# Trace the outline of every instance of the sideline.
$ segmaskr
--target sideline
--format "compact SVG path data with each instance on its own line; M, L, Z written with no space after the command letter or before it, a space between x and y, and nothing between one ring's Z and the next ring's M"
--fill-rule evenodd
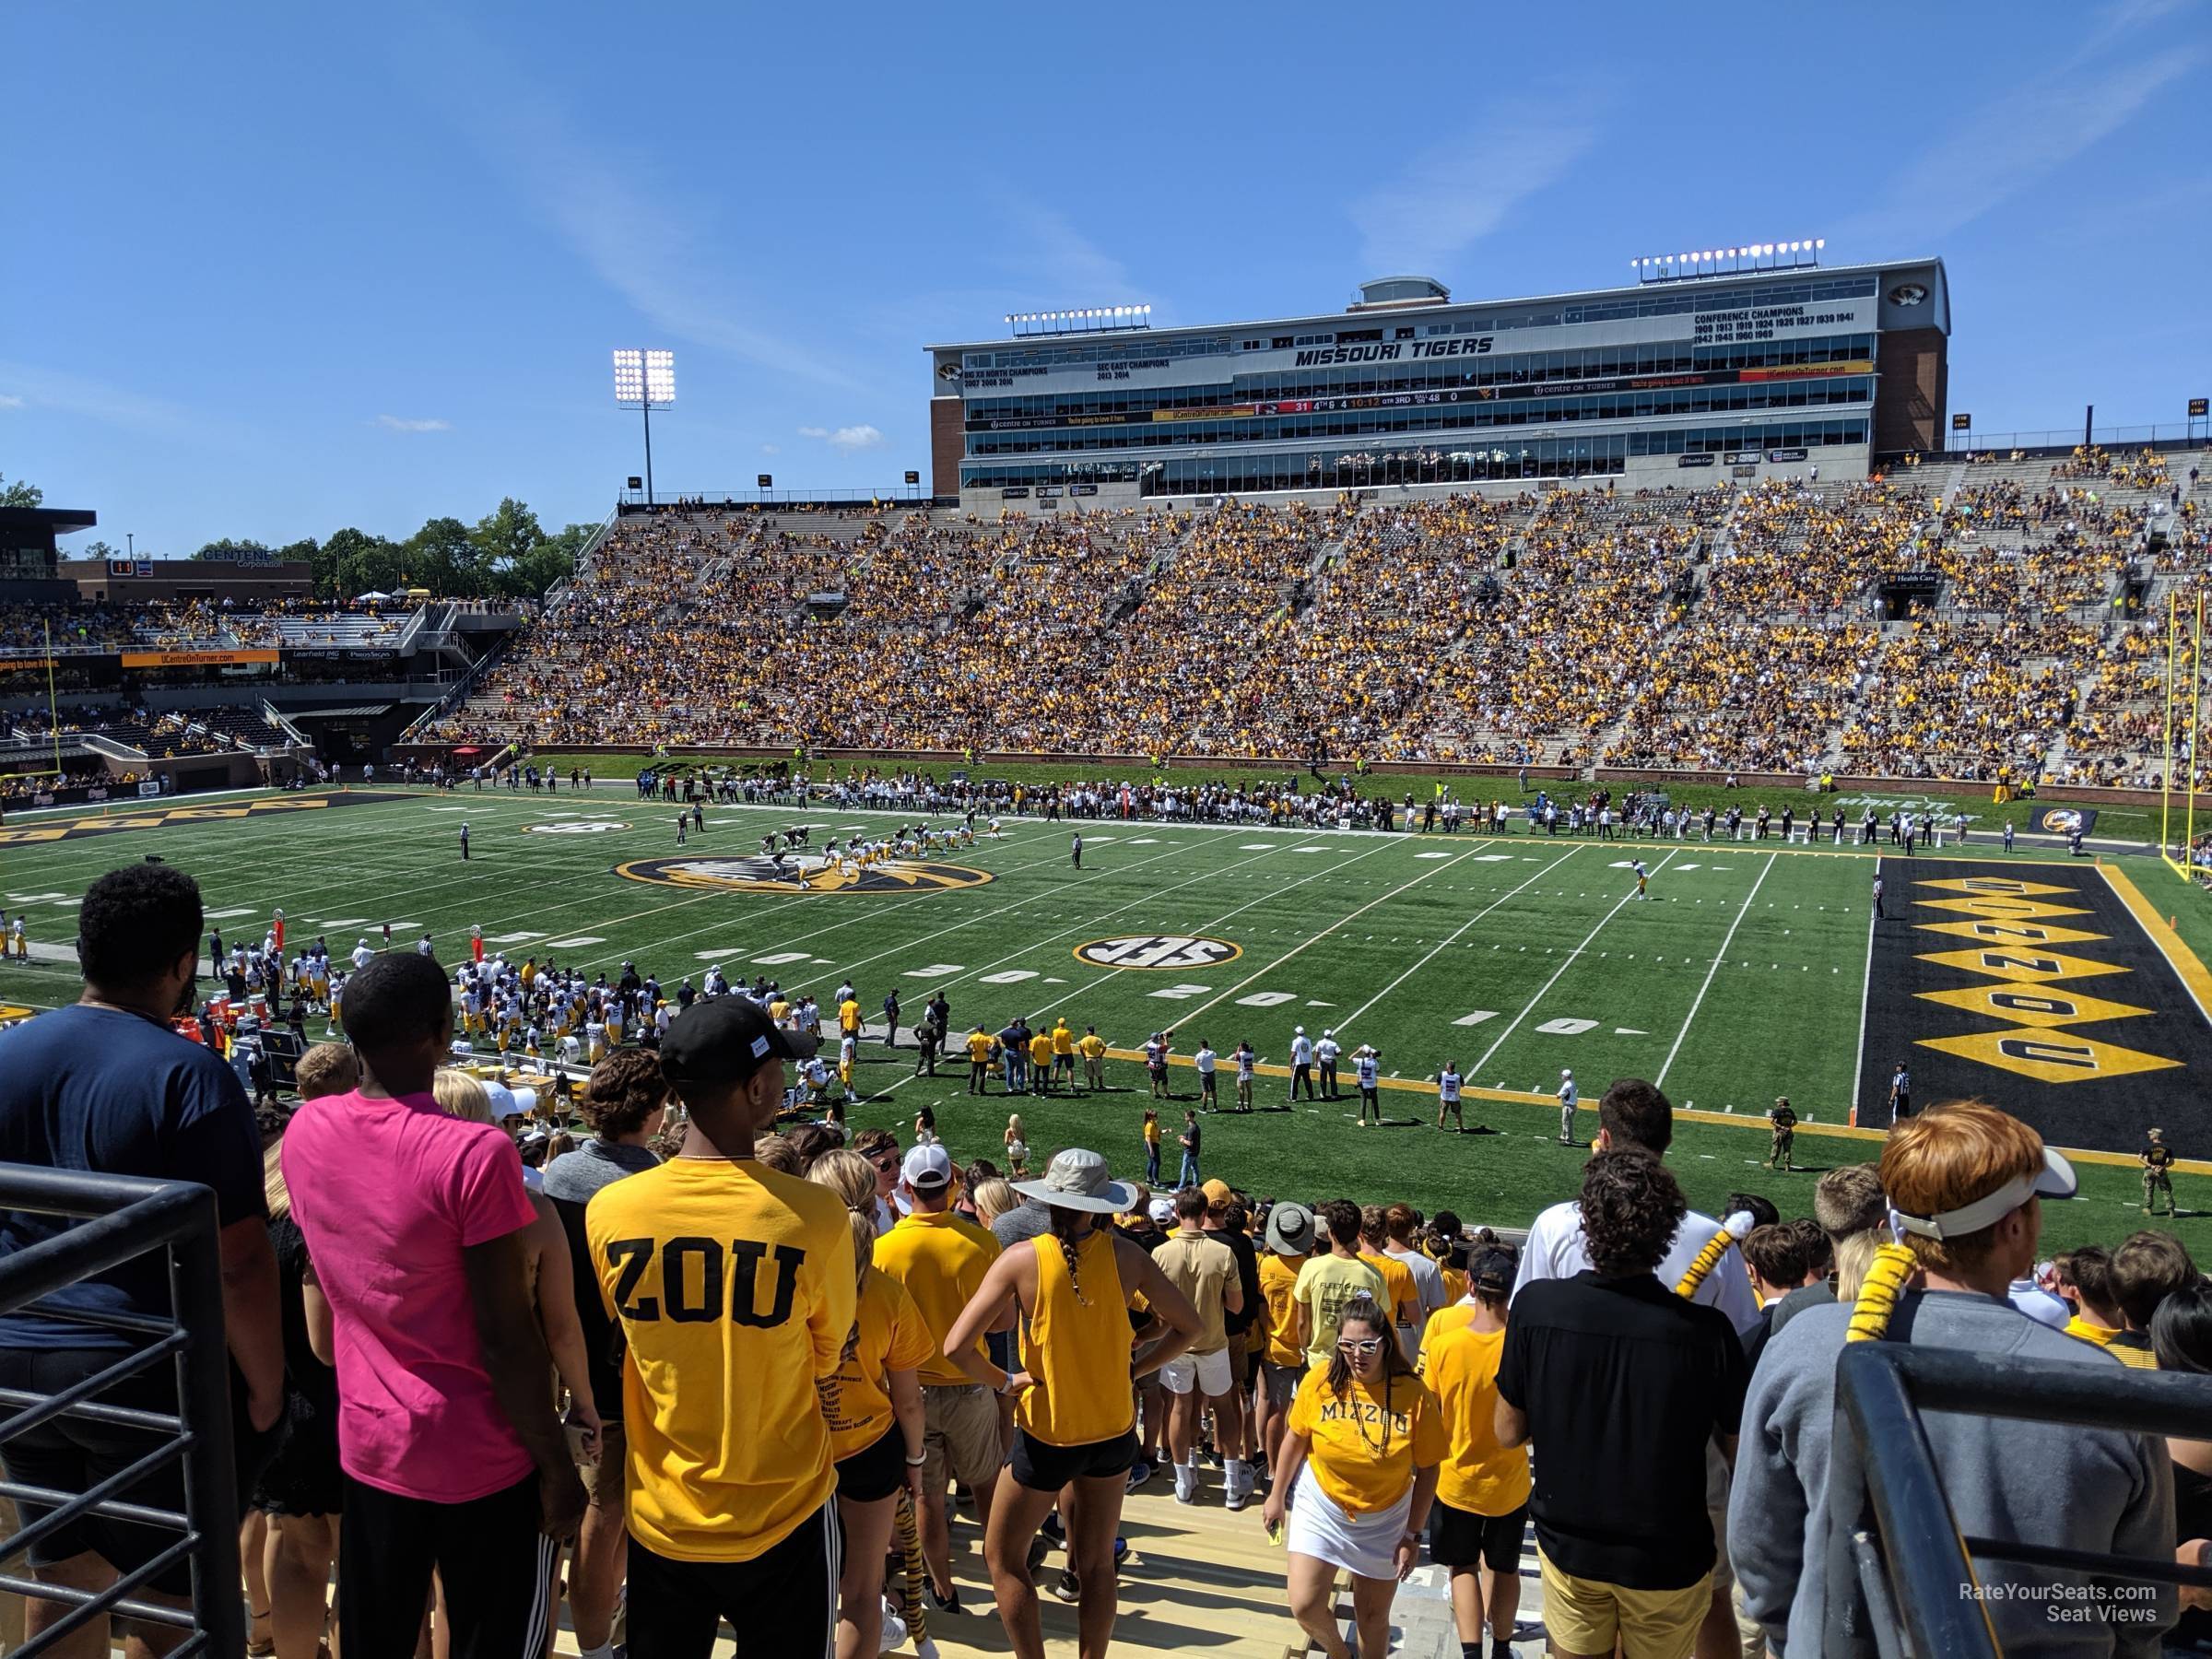
M2096 868L2126 906L2137 923L2175 971L2207 1023L2212 1023L2212 974L2128 877L2121 871L2100 862Z
M1770 1126L1762 1115L1718 1112L1701 1109L1675 1107L1675 1120L1770 1134ZM1462 1097L1557 1110L1557 1097L1541 1092L1502 1089L1465 1083ZM1877 1143L1886 1142L1888 1131L1812 1122L1800 1118L1795 1133ZM2138 1161L2133 1155L2082 1148L2057 1147L2068 1160L2135 1169ZM1434 1099L1434 1080L1380 1077L1376 1084L1380 1090L1413 1093ZM2172 1167L2179 1171L2194 1175L2212 1175L2212 1159L2177 1159ZM1263 1062L1254 1066L1256 1075L1287 1079L1292 1075L1290 1066ZM1140 1063L1146 1059L1141 1050L1109 1047L1108 1058ZM1171 1067L1190 1067L1194 1064L1188 1055L1170 1055ZM1578 1112L1596 1113L1597 1105L1585 1100L1578 1105Z

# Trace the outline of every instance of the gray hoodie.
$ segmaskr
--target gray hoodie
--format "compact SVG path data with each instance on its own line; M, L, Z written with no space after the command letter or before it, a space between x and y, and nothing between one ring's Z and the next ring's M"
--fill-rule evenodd
M1763 1351L1745 1408L1728 1513L1727 1545L1748 1616L1763 1626L1776 1659L1820 1654L1829 1623L1824 1567L1830 1546L1827 1488L1834 1412L1834 1378L1852 1310L1839 1305L1809 1307L1775 1334ZM1933 1411L1922 1418L1961 1532L2145 1558L2171 1559L2174 1535L2171 1466L2162 1437ZM1983 1584L2030 1586L2018 1600L1992 1595L1985 1607L2006 1659L2154 1659L2179 1610L2175 1590L2161 1586L2150 1601L2110 1603L2115 1618L2089 1624L2057 1621L2033 1586L2087 1583L2086 1574L2003 1562L1977 1563ZM2025 1317L2000 1299L1938 1290L1901 1298L1886 1339L2029 1360L2119 1366L2111 1354Z

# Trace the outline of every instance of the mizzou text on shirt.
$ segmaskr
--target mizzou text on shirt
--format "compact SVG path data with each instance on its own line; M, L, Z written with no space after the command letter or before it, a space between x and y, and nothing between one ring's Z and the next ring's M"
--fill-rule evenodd
M829 1190L744 1160L680 1158L608 1186L590 1200L585 1225L603 1295L627 1341L623 1408L629 1444L628 1519L632 1537L653 1553L677 1561L744 1562L762 1555L821 1509L835 1487L831 1446L815 1383L836 1373L855 1316L856 1291L851 1237L843 1207Z

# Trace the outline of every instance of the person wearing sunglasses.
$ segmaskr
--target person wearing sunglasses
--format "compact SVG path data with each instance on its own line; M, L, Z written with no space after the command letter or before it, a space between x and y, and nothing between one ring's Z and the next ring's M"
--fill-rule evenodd
M1288 1514L1288 1590L1292 1612L1308 1637L1332 1659L1379 1659L1388 1652L1390 1613L1397 1584L1413 1568L1449 1441L1435 1397L1407 1366L1389 1316L1372 1296L1360 1294L1344 1303L1330 1363L1308 1371L1290 1406L1279 1467L1262 1512L1271 1538L1280 1534ZM1345 1648L1333 1614L1335 1575L1340 1568L1351 1575L1357 1648Z

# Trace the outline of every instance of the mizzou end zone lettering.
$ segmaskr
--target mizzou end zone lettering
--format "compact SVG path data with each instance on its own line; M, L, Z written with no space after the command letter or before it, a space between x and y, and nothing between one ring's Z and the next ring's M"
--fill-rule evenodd
M66 818L42 819L29 824L0 826L0 846L36 844L190 823L266 818L273 815L360 806L409 797L400 793L355 794L344 793L276 795L221 805L182 806L160 809Z
M1877 923L1860 1105L1862 1124L1886 1124L1888 1076L1900 1058L1912 1068L1914 1106L1976 1095L2002 1104L2061 1144L2134 1151L2147 1124L2159 1123L2200 1143L2212 1135L2212 1110L2188 1076L2212 1065L2212 1030L2174 971L2095 865L2036 865L2013 875L1986 865L1886 859L1882 867L1895 899L1889 920Z
M1977 1013L1998 1023L1999 1029L1918 1040L1919 1044L2050 1084L2065 1084L2180 1066L2179 1060L2086 1034L2072 1028L2150 1017L2153 1009L2133 1004L2066 994L2065 975L2053 975L2033 993L1971 986L1948 992L1916 992L1919 998ZM1921 918L1965 912L1972 920L1917 920L1917 930L2014 948L2055 945L2112 945L2114 935L2053 922L2054 917L2098 919L2088 906L2052 901L2077 896L2077 887L1990 874L1913 882L1910 888L1911 913ZM2090 866L2087 877L2102 884ZM2143 1034L2155 1042L2155 1030Z

